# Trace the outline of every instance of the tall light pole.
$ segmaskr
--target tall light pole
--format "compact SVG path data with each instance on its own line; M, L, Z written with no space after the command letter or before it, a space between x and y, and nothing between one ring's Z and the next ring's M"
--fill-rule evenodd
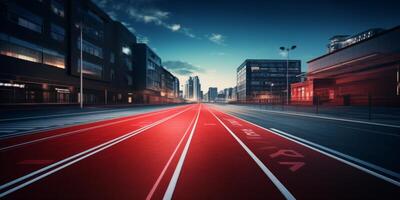
M83 22L81 22L80 27L80 108L83 109Z
M272 88L274 85L274 83L270 83L270 91L272 97Z
M288 74L289 60L289 51L294 50L296 47L296 45L294 45L289 48L290 47L280 47L280 50L284 52L286 52L287 56L285 57L287 57L287 61L286 76L286 103L288 106L289 102L289 94L288 96L289 92L288 90L289 88Z
M274 85L275 84L271 82L270 85L270 94L271 98L270 99L270 103L272 103L273 98L272 89Z

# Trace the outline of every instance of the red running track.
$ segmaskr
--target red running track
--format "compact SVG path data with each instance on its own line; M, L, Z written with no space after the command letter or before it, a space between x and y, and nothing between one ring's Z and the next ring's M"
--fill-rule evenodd
M0 176L0 197L11 199L166 199L323 199L395 199L400 196L399 186L356 168L318 151L263 128L205 105L195 104L142 115L133 116L100 123L94 123L15 138L5 141L0 141L0 150L2 169Z

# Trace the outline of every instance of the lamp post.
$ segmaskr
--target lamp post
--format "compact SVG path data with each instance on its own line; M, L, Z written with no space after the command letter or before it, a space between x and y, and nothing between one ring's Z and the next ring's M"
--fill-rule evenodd
M270 83L270 92L272 96L272 88L274 85L274 83Z
M80 108L83 109L83 23L81 23L80 26Z
M288 90L289 88L288 74L289 60L289 51L294 50L296 47L296 45L294 45L289 48L290 47L280 47L280 49L282 52L286 52L287 54L286 59L287 57L287 61L286 76L286 103L288 106L289 102L289 94L288 96L289 92Z
M275 84L271 82L270 85L270 95L271 97L270 100L271 105L272 103L273 98L272 89L274 85Z

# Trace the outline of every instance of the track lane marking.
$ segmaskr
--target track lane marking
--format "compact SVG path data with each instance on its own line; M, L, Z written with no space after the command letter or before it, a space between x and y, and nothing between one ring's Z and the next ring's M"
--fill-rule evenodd
M4 140L12 138L17 138L15 137L30 135L40 133L46 131L51 131L64 128L68 128L76 126L83 125L86 123L95 123L103 121L111 120L132 116L130 115L123 115L125 116L118 115L114 115L111 117L106 117L96 120L91 121L91 120L80 122L72 122L71 124L53 125L52 125L48 127L40 127L26 131L18 132L11 134L4 135L0 136L0 140ZM152 112L164 112L172 110L177 109L176 107L174 108L166 108L164 111L163 109L156 111L149 111ZM139 115L144 113L146 112L140 112L136 113L131 114L133 115ZM83 116L77 116L80 117L85 117ZM177 107L180 108L181 106Z
M245 144L234 134L232 130L228 128L226 124L221 121L209 108L208 110L220 123L233 137L242 147L256 163L267 176L273 183L286 199L293 200L297 199L290 193L290 192L277 178L264 164Z
M196 118L196 114L191 121L189 125L181 139L173 152L171 156L167 162L152 188L146 198L146 200L150 200L152 197L162 179L164 175L172 161L175 156L175 155L180 147L180 146L193 124Z
M305 114L289 112L274 111L268 110L264 110L247 108L247 110L251 110L256 111L266 112L284 115L290 115L306 117L323 119L328 120L340 121L356 123L371 125L388 127L395 128L400 128L400 125L388 124L381 123L375 122L370 122L358 120L349 119L332 117L326 116L317 116L309 114Z
M399 178L400 174L394 172L375 165L348 155L334 150L312 142L303 139L292 135L280 130L273 128L268 129L262 128L269 131L274 134L289 140L306 147L325 155L346 164L365 172L376 177L386 181L400 187L400 182L397 181L378 173L361 166L354 163L353 162L358 162L374 169L388 174L394 177ZM351 162L342 158L338 157L332 154L336 154L352 161ZM325 150L323 151L317 148Z
M169 183L166 191L164 195L163 200L168 200L172 199L173 193L175 189L179 176L183 166L184 161L188 152L189 147L196 128L197 123L200 115L202 105L200 103L199 107L195 122L192 129L188 139L186 143L180 158L177 165L175 169L172 177Z
M400 182L388 177L361 166L352 162L357 162L372 168L375 170L385 173L397 178L400 177L400 174L386 169L356 158L350 156L328 148L318 144L309 141L290 134L284 132L273 128L268 129L242 118L223 112L225 114L234 118L237 118L243 121L262 129L289 140L301 145L318 152L348 165L365 172L378 178L393 184L400 187ZM336 154L340 156L344 157L353 161L351 162L342 158L338 157L332 154Z
M12 188L0 193L0 198L1 198L24 187L33 183L41 179L75 163L112 146L132 137L155 126L160 124L185 112L191 109L191 106L175 114L162 119L155 122L147 126L125 134L117 138L115 138L106 142L69 157L62 160L40 169L6 183L0 186L0 190L2 190L34 176L40 175L34 178ZM39 175L42 171L47 173ZM52 170L50 169L55 168ZM51 170L47 172L48 171L46 170Z
M154 113L147 114L140 116L135 117L123 120L117 121L99 125L89 127L72 131L70 131L54 135L29 141L20 143L13 145L8 146L0 148L0 151L3 151L22 146L29 144L40 142L56 138L73 134L82 132L99 128L104 128L102 127L110 126L128 121L142 118L156 115L162 113L164 113L170 111L174 111L172 110L167 110L163 111L157 111Z

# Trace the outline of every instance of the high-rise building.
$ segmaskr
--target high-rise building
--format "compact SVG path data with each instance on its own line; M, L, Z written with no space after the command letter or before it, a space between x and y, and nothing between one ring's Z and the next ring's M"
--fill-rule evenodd
M201 101L202 97L201 92L201 86L200 81L198 76L193 76L195 77L189 77L189 78L186 82L184 88L185 86L184 98L188 100L195 101Z
M193 79L194 78L190 77L189 78L186 82L184 88L184 99L191 100L193 99Z
M209 102L215 102L216 99L218 95L218 91L217 87L209 87L208 92L208 96Z
M198 76L194 76L193 79L193 100L196 101L200 101L202 97L201 92L201 86L200 81Z
M287 60L252 59L246 59L237 69L237 87L238 101L245 102L249 102L253 101L257 102L262 101L267 101L271 99L275 96L286 96L287 80L287 74L288 76L289 88L291 83L299 82L300 78L298 76L301 72L301 60L288 60L289 67L287 69Z

